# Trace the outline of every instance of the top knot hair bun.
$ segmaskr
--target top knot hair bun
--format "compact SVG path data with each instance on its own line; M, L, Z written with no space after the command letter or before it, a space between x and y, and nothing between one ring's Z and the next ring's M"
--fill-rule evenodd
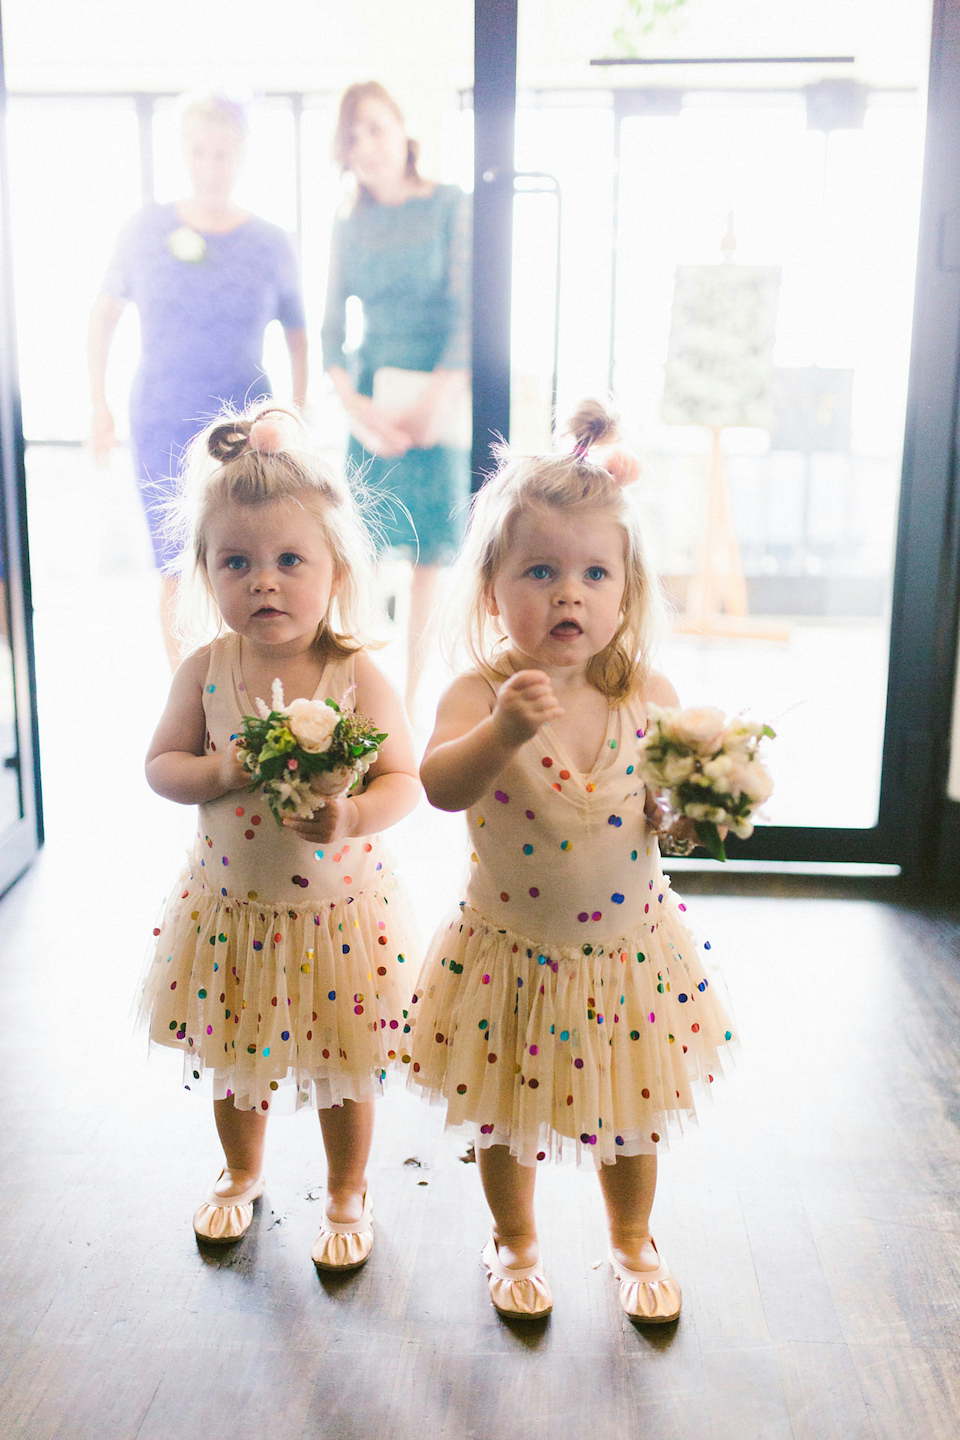
M231 419L213 427L207 437L207 448L211 457L222 463L237 459L247 446L248 427L246 423Z
M210 455L222 463L235 460L249 450L261 455L276 455L296 446L293 430L295 422L294 417L284 410L271 409L262 412L250 421L232 418L212 427L207 438L207 448Z
M595 446L611 442L619 436L619 415L597 399L586 399L581 403L568 422L567 429L574 439L574 453L580 458L586 458L587 453Z
M595 398L583 401L571 418L567 427L574 440L574 455L579 461L593 463L606 470L620 487L632 484L639 478L641 467L639 457L627 447L613 443L619 438L619 415L611 408Z

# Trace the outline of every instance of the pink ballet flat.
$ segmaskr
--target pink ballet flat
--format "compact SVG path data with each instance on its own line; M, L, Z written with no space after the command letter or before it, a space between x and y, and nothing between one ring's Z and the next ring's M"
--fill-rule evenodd
M540 1262L523 1268L509 1269L501 1263L495 1238L491 1235L482 1251L481 1260L487 1271L491 1303L502 1317L517 1319L541 1319L550 1314L553 1307L553 1298L548 1284L540 1273Z
M254 1202L261 1196L264 1188L264 1181L262 1176L244 1191L234 1196L220 1196L212 1189L206 1202L199 1207L193 1216L193 1227L197 1237L211 1244L228 1244L240 1240L252 1223ZM221 1171L218 1182L226 1171Z
M365 1192L362 1215L357 1221L345 1222L333 1222L325 1213L320 1231L311 1251L312 1259L317 1268L324 1270L347 1271L358 1268L365 1263L373 1247L372 1207L369 1192Z
M643 1324L665 1324L676 1320L680 1314L682 1303L681 1290L665 1263L661 1262L655 1270L633 1270L620 1264L610 1251L609 1259L619 1286L619 1298L621 1306L630 1319ZM657 1247L652 1237L647 1237L656 1252Z

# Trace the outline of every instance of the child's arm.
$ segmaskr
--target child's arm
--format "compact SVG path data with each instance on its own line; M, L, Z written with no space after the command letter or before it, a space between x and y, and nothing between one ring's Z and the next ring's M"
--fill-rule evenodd
M449 811L466 809L482 795L519 748L537 732L542 724L563 714L547 675L533 669L515 672L494 696L488 683L478 675L465 675L454 682L440 701L435 728L425 753L420 772L429 801L437 808Z
M377 729L388 733L376 760L368 772L365 788L357 794L328 800L309 819L285 818L283 824L306 840L316 843L332 843L339 839L374 834L398 822L416 806L421 794L409 725L402 703L394 688L367 655L358 651L354 664L357 712L375 721Z
M232 742L228 750L218 754L204 755L205 725L202 696L209 658L208 646L183 660L174 675L166 707L156 730L148 752L145 769L148 782L153 790L166 798L185 804L202 803L250 783L250 776L236 758L237 742Z

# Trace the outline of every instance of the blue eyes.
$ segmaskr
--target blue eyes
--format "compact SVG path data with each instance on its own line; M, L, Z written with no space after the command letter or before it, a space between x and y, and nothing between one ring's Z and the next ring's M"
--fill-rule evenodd
M248 568L249 563L246 557L240 554L228 555L223 563L227 571L239 572ZM293 552L283 552L277 559L278 568L294 568L302 564L302 557Z
M525 573L530 578L537 581L550 579L553 575L553 569L548 564L536 564L529 567ZM591 582L598 583L607 578L609 573L605 567L600 565L592 565L584 573L586 579Z

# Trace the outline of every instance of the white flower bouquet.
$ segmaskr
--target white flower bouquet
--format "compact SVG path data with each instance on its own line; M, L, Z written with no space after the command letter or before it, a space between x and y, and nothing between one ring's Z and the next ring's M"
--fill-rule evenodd
M665 806L663 833L667 853L688 853L692 846L680 840L671 844L670 829L682 816L693 821L699 842L715 860L727 860L719 829L726 826L742 839L753 833L752 816L772 792L773 782L758 753L761 740L775 737L772 727L738 717L727 721L722 711L714 708L664 708L648 705L648 729L638 745L637 775Z
M254 779L250 789L262 789L278 825L286 817L308 818L330 798L347 792L375 761L387 733L377 731L371 721L353 711L344 711L332 698L319 702L299 698L285 706L281 681L273 681L271 708L257 698L257 716L243 716L238 757Z

